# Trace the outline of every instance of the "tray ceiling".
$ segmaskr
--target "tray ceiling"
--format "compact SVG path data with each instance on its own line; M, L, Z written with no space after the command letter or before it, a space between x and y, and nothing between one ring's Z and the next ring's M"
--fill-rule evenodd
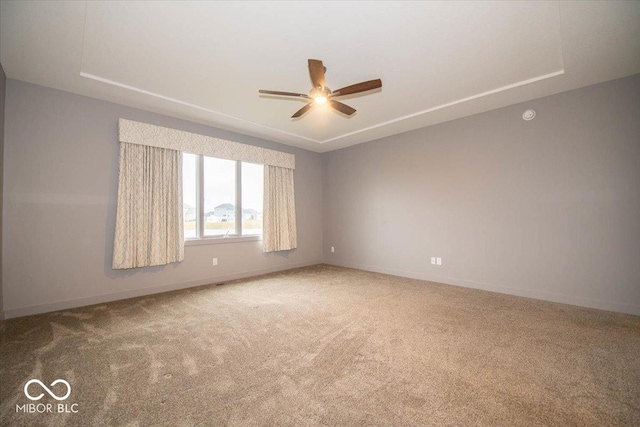
M640 8L637 2L298 2L3 2L0 11L0 59L8 77L145 109L320 152L324 152L523 101L640 72ZM359 112L347 119L327 108L315 108L298 121L289 117L304 104L300 101L258 95L258 88L307 93L311 87L307 69L307 58L322 59L327 68L326 83L332 89L380 77L384 87L368 95L342 98Z

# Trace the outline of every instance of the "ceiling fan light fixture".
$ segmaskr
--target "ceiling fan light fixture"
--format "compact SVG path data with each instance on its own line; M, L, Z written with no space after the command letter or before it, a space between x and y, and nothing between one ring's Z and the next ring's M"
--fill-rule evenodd
M331 94L331 90L326 87L322 87L324 88L316 88L312 89L309 93L309 97L314 100L315 103L320 104L326 103L328 99Z
M347 116L351 116L357 111L353 108L334 99L337 97L365 92L383 87L380 79L372 80L345 87L333 92L325 85L325 79L326 67L323 66L322 61L315 59L309 59L308 62L310 76L313 86L308 95L298 93L264 90L259 90L259 93L282 96L288 96L302 98L308 100L306 104L291 116L292 119L296 119L302 116L315 106L325 104L334 110Z

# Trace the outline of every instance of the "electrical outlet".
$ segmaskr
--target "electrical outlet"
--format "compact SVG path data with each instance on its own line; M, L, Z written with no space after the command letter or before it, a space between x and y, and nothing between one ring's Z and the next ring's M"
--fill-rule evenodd
M437 257L436 262L437 265L440 266L442 265L442 259L441 257Z
M331 250L332 251L330 252L335 253L335 249L332 245Z
M431 257L431 264L435 265L436 263L436 257Z
M217 266L218 264L218 260L217 258L213 258L212 260L212 264L213 266Z

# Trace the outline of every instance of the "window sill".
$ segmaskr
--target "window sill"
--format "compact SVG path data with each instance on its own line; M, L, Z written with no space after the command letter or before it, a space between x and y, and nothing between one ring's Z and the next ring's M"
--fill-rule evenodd
M220 237L216 237L195 239L191 239L185 240L185 247L189 246L212 245L218 244L237 243L247 242L254 241L258 241L262 240L262 235L252 235L254 236Z

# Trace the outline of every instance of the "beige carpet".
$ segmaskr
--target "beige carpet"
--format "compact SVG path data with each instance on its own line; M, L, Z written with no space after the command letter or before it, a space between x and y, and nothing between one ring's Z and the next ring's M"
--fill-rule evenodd
M1 411L2 425L147 426L227 425L240 426L281 426L542 425L585 426L640 425L640 317L630 316L328 266L317 266L245 280L6 321L0 352ZM22 391L27 380L40 379L46 386L58 378L67 380L73 389L65 405L77 404L77 413L16 413L16 406L30 403ZM36 383L28 389L32 396L45 393L37 403L58 403ZM60 383L51 390L60 397L66 387Z

